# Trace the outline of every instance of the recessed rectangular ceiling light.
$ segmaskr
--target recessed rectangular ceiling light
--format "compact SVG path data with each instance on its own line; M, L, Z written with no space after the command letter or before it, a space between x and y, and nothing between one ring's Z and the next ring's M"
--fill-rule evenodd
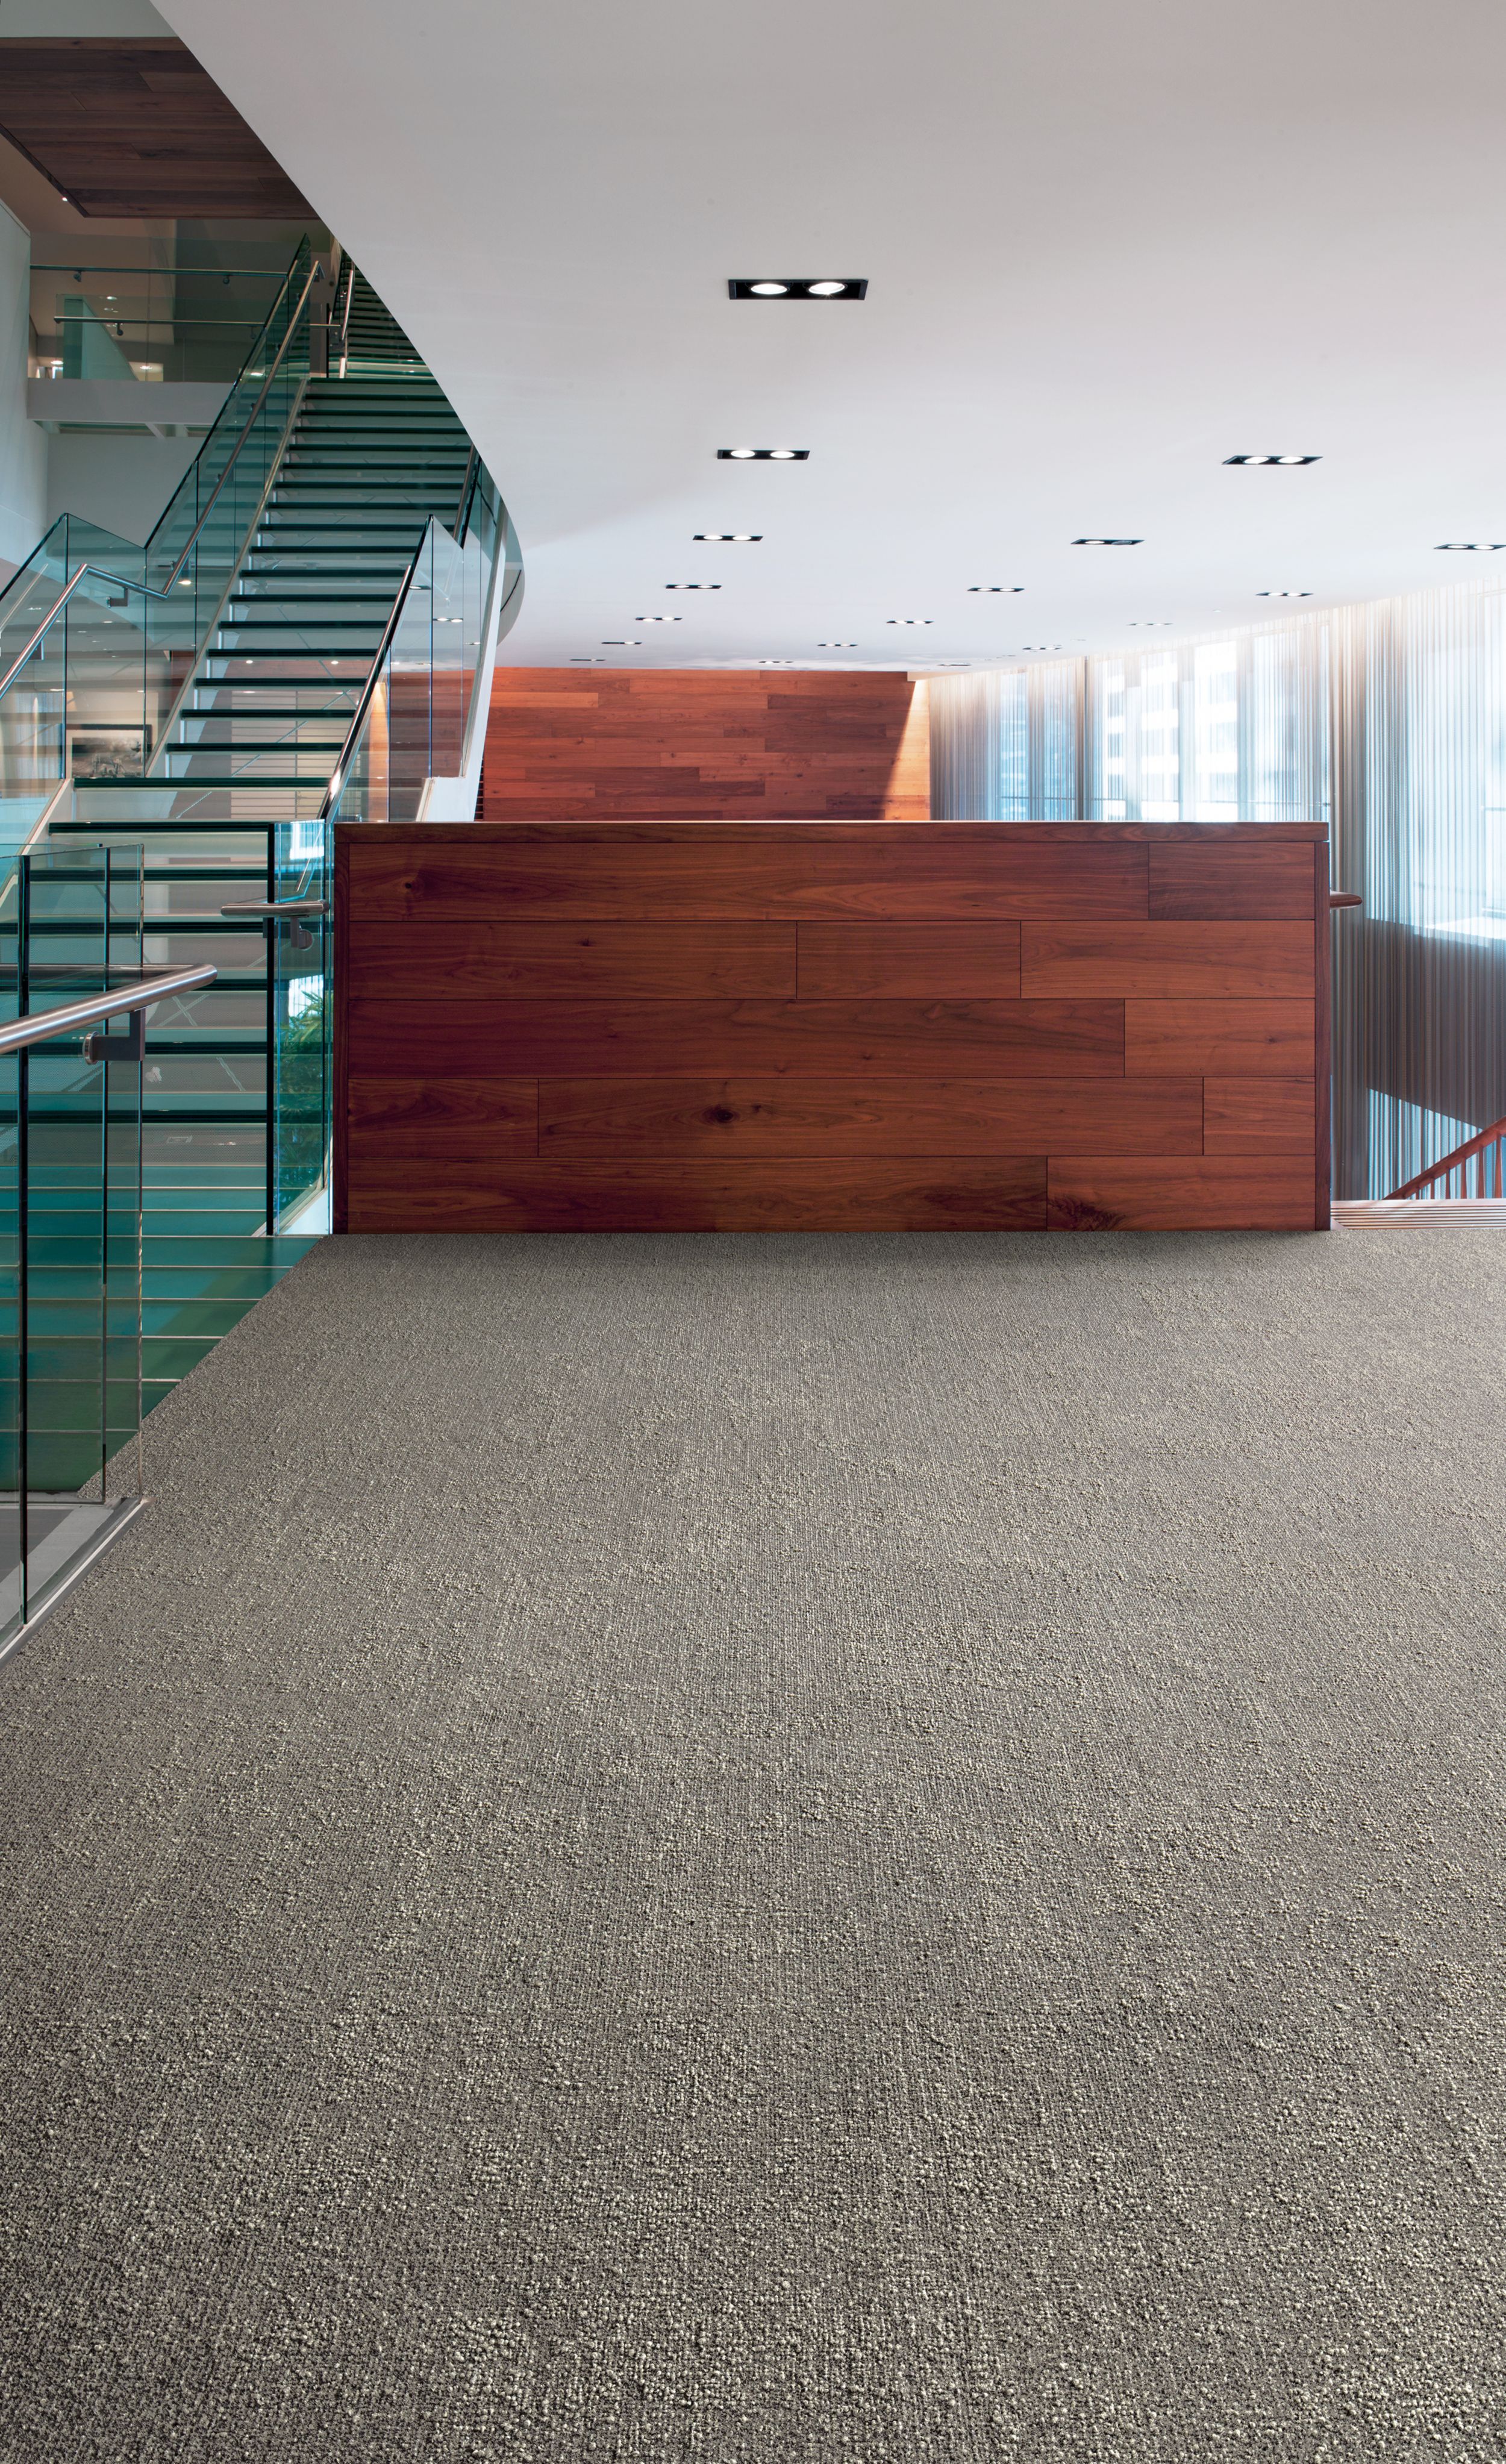
M1268 589L1257 592L1256 597L1264 599L1289 599L1298 598L1304 599L1313 595L1311 591L1275 590Z
M1472 541L1451 541L1439 543L1437 552L1499 552L1506 546L1506 542Z
M638 616L633 621L653 623L657 624L678 622L685 620L678 615L650 614Z
M1142 538L1117 537L1084 537L1074 539L1071 543L1075 546L1085 545L1106 547L1125 547L1145 543Z
M990 595L1018 595L1023 592L1024 585L968 585L969 595L977 595L983 593Z
M716 458L726 460L803 461L810 458L809 449L770 448L756 449L748 446L731 449L718 449Z
M759 299L862 299L868 286L865 278L844 277L767 277L729 278L729 297L735 300Z
M1225 458L1225 467L1303 467L1317 462L1320 457L1314 454L1237 454Z
M664 586L668 590L682 590L698 591L702 590L718 591L724 586L719 583L694 583L686 584L668 583Z
M760 541L763 534L695 534L691 536L695 541L706 543L754 543Z

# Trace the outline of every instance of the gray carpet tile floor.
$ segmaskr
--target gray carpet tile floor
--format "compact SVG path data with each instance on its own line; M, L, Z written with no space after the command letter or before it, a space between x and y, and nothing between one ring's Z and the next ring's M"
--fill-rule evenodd
M151 1418L149 1511L0 1677L0 2454L33 2463L376 2458L485 2464L1488 2464L1506 2455L1502 1731L1506 1631L1506 1243L1496 1233L348 1241L319 1246Z

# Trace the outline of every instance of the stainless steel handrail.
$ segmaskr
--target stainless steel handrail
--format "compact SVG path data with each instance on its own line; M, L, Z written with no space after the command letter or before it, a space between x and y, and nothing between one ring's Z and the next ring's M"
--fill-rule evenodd
M346 773L381 679L382 668L400 622L418 569L422 546L409 567L397 600L385 627L334 772L322 799L317 820L327 821L342 790Z
M321 915L328 913L328 901L319 898L295 896L271 901L237 901L223 905L219 911L222 917L244 916L262 919L289 916Z
M214 982L219 970L210 964L165 970L143 970L136 982L113 993L107 993L30 1015L0 1026L0 1053L23 1049L93 1027L108 1018L131 1011L139 1011L167 997Z

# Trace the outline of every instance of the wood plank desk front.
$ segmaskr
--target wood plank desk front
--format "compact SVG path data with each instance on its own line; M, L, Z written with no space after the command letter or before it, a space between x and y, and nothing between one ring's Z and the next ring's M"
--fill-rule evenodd
M1323 825L711 822L339 826L337 833L337 1228L354 1231L1324 1227L1328 1224L1328 848Z

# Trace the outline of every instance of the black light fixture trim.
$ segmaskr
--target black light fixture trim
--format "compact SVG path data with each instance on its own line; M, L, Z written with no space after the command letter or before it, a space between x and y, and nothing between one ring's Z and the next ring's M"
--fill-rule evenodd
M1023 592L1025 585L968 585L969 595L1018 595Z
M810 458L810 449L757 449L745 447L733 449L718 449L716 458L723 460L756 461L804 461Z
M1506 542L1477 541L1455 541L1440 542L1435 552L1499 552L1506 547Z
M857 641L824 641L818 643L817 647L825 649L851 648L861 647Z
M692 538L694 541L705 543L755 543L762 540L763 534L693 534Z
M729 278L729 297L735 300L816 299L821 301L840 299L863 299L867 289L866 278L827 276L804 277L759 276Z
M1305 467L1319 461L1321 457L1315 454L1293 454L1256 453L1253 454L1237 454L1226 457L1224 467Z
M633 621L642 622L647 622L656 624L680 622L685 621L680 615L649 614L637 616Z
M724 586L719 583L706 583L698 582L685 584L669 583L665 585L666 590L682 590L698 591L702 590L718 591Z
M1256 592L1255 597L1262 599L1308 599L1314 594L1309 590L1299 591L1268 589Z
M1082 537L1074 539L1071 544L1075 546L1127 547L1144 543L1143 538L1121 537Z
M909 618L907 619L889 619L884 622L890 626L906 626L912 627L932 625L935 620Z

